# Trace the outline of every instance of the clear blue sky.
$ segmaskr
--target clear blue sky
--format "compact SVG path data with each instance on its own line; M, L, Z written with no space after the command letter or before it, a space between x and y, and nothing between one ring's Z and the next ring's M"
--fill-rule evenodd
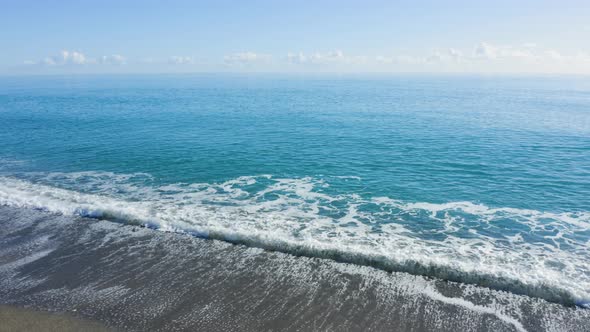
M438 1L386 1L321 1L224 1L100 1L0 0L0 74L21 74L107 72L170 72L237 71L304 72L313 71L340 72L489 72L590 73L590 0Z

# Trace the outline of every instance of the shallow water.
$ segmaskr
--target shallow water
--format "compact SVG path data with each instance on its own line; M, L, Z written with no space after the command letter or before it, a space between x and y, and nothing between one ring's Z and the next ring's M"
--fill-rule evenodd
M590 310L550 303L541 299L492 290L488 288L445 281L398 272L388 273L378 269L322 259L273 252L170 232L159 232L144 228L78 217L63 216L36 210L0 206L0 303L64 313L99 321L109 327L124 331L309 331L590 331Z
M460 77L428 76L370 77L238 76L221 75L177 76L137 76L0 78L0 204L44 209L48 211L122 221L303 255L321 257L491 287L569 305L586 305L590 300L590 79L575 77Z

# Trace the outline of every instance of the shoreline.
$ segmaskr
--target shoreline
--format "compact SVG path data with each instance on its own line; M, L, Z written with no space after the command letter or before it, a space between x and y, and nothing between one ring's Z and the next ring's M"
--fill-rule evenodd
M486 330L509 331L541 330L590 331L590 310L566 307L539 299L486 288L396 272L391 273L369 267L337 262L325 259L296 256L175 233L162 232L100 220L57 215L35 210L0 206L0 304L62 312L124 330L258 330L349 330L482 331Z
M226 208L212 204L210 210L185 199L196 193L192 190L173 185L167 188L180 191L169 197L149 185L141 188L148 193L131 201L116 197L97 195L10 178L0 177L2 202L8 206L32 208L68 216L103 220L220 241L298 256L304 256L372 267L389 272L405 272L409 274L474 285L542 299L565 306L590 308L584 255L574 254L576 250L558 250L549 255L541 243L522 241L517 237L506 237L498 233L499 237L488 241L485 237L475 240L469 236L451 235L448 240L431 242L427 236L415 238L404 235L412 231L395 223L380 225L378 233L364 228L356 234L345 227L338 237L329 238L330 232L339 232L338 227L319 214L313 214L321 222L304 224L305 239L301 242L297 235L301 226L292 218L276 218L275 212L292 205L280 203L272 209L267 207L251 215L247 206L260 206L255 202L234 201L230 196L242 193L242 189L234 187L232 195L223 195L223 200L229 200L239 208ZM536 230L533 235L540 237L546 235L543 230L543 218L574 224L574 228L559 228L559 232L569 233L569 240L577 232L585 232L583 223L590 215L583 213L559 213L493 207L467 202L451 202L443 204L397 202L382 198L376 200L382 210L393 208L410 214L417 213L436 215L429 222L438 223L447 219L464 218L463 214L471 214L471 218L483 218L487 224L501 224L505 218L524 219L523 224ZM270 180L272 175L240 177L214 186L218 190L225 190L239 182L244 185L260 182L255 178ZM312 180L278 179L278 183L295 181L294 187L305 192L311 189L304 187L315 184ZM297 211L307 218L305 210L307 205L294 202ZM127 176L105 173L110 180L118 180ZM439 220L436 216L441 210L450 218ZM151 177L142 173L134 173L128 176ZM101 176L91 172L93 183ZM88 174L83 172L72 175L72 179ZM556 268L563 262L570 262L561 270ZM351 205L368 203L361 200ZM145 198L152 203L141 204ZM465 232L472 231L463 226ZM583 219L576 225L577 218Z

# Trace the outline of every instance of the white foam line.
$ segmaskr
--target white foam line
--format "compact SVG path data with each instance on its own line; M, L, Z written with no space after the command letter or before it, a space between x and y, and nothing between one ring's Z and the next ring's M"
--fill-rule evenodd
M386 198L377 198L367 201L356 195L338 196L316 191L325 183L310 178L296 179L273 179L269 176L255 177L242 177L219 184L181 184L153 187L127 182L130 176L87 172L83 175L85 188L93 194L63 189L0 176L0 204L44 209L52 212L144 224L166 231L181 232L274 250L335 259L352 263L371 265L388 270L433 276L444 279L476 284L542 298L555 302L570 304L587 303L590 298L590 271L587 245L575 232L585 231L590 223L585 214L551 214L535 211L506 208L495 209L467 202L454 202L445 204L407 203ZM509 217L521 228L526 228L530 234L549 225L560 233L548 243L526 242L519 233L498 239L469 228L471 237L461 237L452 233L465 229L464 218L466 212L480 225L494 227L495 220ZM439 241L422 237L423 226L417 232L411 222L425 222L434 225L435 234L445 235ZM70 188L76 181L68 180L68 173L63 173L58 175ZM572 250L562 250L557 242L565 239ZM258 181L264 181L254 193L247 190ZM338 217L325 216L321 210L339 213ZM369 213L362 208L368 204L373 204ZM78 173L71 176L75 179L80 178ZM46 178L56 178L53 173Z
M519 331L527 332L522 324L516 319L501 312L500 310L484 306L477 305L471 302L461 298L449 297L443 295L439 292L435 290L430 287L427 287L424 294L431 298L431 299L443 302L449 304L463 307L470 310L484 314L488 314L493 315L497 317L501 320L507 323L512 325Z

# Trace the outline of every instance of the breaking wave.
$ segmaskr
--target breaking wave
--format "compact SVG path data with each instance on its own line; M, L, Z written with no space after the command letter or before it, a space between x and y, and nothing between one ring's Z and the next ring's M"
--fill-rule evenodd
M299 255L334 259L339 261L372 266L390 271L399 271L488 287L541 298L566 305L590 306L590 212L556 213L510 208L495 208L469 202L452 202L441 204L402 201L384 197L363 197L357 194L334 193L326 181L314 178L276 178L269 175L247 176L220 183L207 183L156 185L147 174L121 175L103 172L29 174L16 177L0 177L0 204L5 205L41 209L56 213L112 220L132 224L143 225L161 230L179 232Z

